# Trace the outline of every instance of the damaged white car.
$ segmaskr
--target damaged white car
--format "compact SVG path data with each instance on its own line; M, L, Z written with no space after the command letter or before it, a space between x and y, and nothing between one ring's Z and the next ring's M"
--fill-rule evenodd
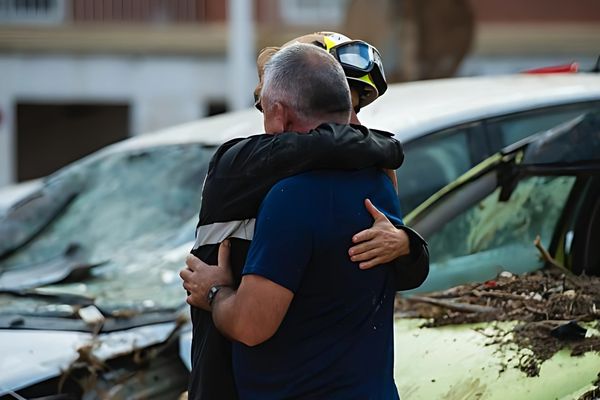
M178 274L193 243L202 183L214 149L226 140L262 131L262 119L256 109L208 119L146 136L137 137L106 148L29 187L16 203L0 197L0 399L29 398L119 398L174 399L187 389L189 362L188 308ZM600 106L600 77L582 74L578 76L475 78L393 85L385 96L359 115L366 126L393 131L406 145L406 165L398 171L402 200L408 210L432 193L502 146ZM459 277L443 284L448 285L468 281L467 277ZM421 171L428 171L428 179L422 179Z

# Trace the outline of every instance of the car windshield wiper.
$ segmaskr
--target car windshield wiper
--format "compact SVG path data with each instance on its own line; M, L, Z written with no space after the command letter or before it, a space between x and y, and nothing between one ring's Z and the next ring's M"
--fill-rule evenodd
M82 247L78 244L70 244L61 255L52 258L48 260L24 266L17 266L0 273L0 291L14 291L33 288L43 286L48 284L66 281L79 281L88 277L92 269L105 263L107 261L93 263L86 261L83 252Z
M175 322L180 319L181 313L177 310L165 310L163 311L144 312L130 317L124 318L107 317L103 322L99 329L80 318L39 316L22 313L8 314L0 314L0 329L54 330L62 330L99 333L105 333L129 329L141 326L150 325L168 322Z
M43 292L34 288L33 290L0 290L0 295L7 295L16 297L31 298L35 298L58 304L65 304L73 306L82 306L82 307L94 304L95 299L91 297L72 293L51 293Z
M111 310L103 308L95 304L96 299L80 294L56 292L49 293L39 289L27 289L25 290L1 290L0 295L5 295L30 299L38 299L56 308L53 310L40 311L40 307L31 311L5 312L0 311L0 329L65 330L98 333L104 333L128 329L142 326L175 321L181 318L182 308L170 308L145 310L127 309ZM102 316L102 323L97 326L84 318L81 312L84 308L95 308ZM64 306L69 307L68 311Z

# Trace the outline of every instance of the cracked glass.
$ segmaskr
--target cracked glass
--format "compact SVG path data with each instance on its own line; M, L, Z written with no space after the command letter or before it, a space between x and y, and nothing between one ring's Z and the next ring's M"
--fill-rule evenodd
M147 311L174 310L185 305L185 296L178 274L192 245L200 202L201 188L213 150L197 144L185 144L122 152L114 152L71 165L48 179L38 197L61 198L64 204L58 212L52 208L53 201L27 202L19 208L21 219L11 229L28 239L0 258L0 314L36 314L64 316L74 310L71 306L56 304L56 299L40 297L22 297L23 292L34 290L48 294L74 294L92 298L95 305L105 313L124 316ZM29 231L24 233L18 229L27 229L36 218L47 218L38 232ZM24 271L32 283L11 281L10 277ZM47 282L50 270L61 283ZM65 187L70 188L71 197L67 202L64 195Z

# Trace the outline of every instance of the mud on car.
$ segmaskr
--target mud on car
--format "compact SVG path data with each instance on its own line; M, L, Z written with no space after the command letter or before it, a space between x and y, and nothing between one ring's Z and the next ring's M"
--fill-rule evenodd
M598 399L600 364L600 112L583 115L510 146L487 160L430 198L407 217L406 221L424 235L429 242L431 259L430 276L420 288L398 298L395 326L396 365L395 374L400 394L411 399L445 398L510 399Z
M134 392L145 398L174 398L186 389L189 366L189 342L188 309L177 274L193 244L202 183L214 148L228 140L262 131L262 118L255 109L210 118L147 135L135 137L99 151L25 188L0 194L0 398L55 396L62 398L132 397ZM406 163L398 172L401 202L405 211L415 207L428 196L504 146L600 107L600 76L592 74L552 76L519 76L464 78L391 85L387 94L359 114L365 125L392 131L405 145ZM503 212L507 218L494 220L495 212L482 213L479 219L491 223L481 228L469 218L446 229L449 218L481 202L493 211L498 196L483 200L476 196L491 194L500 183L489 176L480 183L458 181L466 190L446 189L455 206L442 206L442 195L436 195L424 211L414 214L413 223L430 238L433 263L431 277L422 290L437 290L472 281L484 282L506 269L516 273L538 270L543 264L522 233L534 231L553 255L564 254L549 241L563 203L569 204L563 191L582 193L579 175L569 175L553 182L550 176L531 177L530 181L510 179L516 185L508 203L521 198L523 220L509 218L519 216L511 209ZM406 371L411 354L403 352L414 344L414 349L431 349L431 353L444 359L429 340L419 344L398 336L397 379L402 397L418 396L420 388L441 386L427 385ZM540 229L528 229L527 214L528 188L553 187L555 192L540 191L536 212L547 217L547 223L536 222ZM434 332L418 328L422 321L398 319L396 334ZM497 156L468 176L479 174L486 165L519 165L501 161L523 151L518 150ZM575 228L564 233L568 251L581 247ZM484 232L496 237L508 250L492 246ZM453 369L464 377L470 371L464 363ZM481 351L482 342L474 341L473 354ZM456 348L441 340L444 352ZM407 376L419 389L404 383ZM502 173L502 183L513 175ZM440 376L427 379L444 382ZM583 264L575 260L573 270ZM502 232L505 223L512 228Z

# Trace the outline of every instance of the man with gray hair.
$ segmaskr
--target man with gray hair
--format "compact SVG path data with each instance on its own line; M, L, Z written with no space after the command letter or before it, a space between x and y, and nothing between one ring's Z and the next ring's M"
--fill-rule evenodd
M225 240L219 249L218 266L210 266L194 257L188 257L187 266L201 277L202 287L197 291L209 293L201 307L211 312L214 323L221 332L233 340L233 366L238 393L241 399L321 398L334 399L398 399L393 376L393 307L396 284L393 267L387 264L363 271L347 257L347 250L353 234L370 226L372 219L362 203L368 198L396 224L400 224L398 199L391 182L378 167L352 171L326 170L302 173L280 181L272 187L262 203L240 286L237 290L231 289L230 242ZM352 112L350 95L344 74L339 65L328 53L312 45L297 44L281 49L266 65L262 98L265 132L275 134L289 131L308 132L314 129L344 130Z
M291 123L299 127L299 132L306 132L314 128L324 121L345 124L349 123L352 110L349 85L340 64L329 54L315 46L297 43L276 54L265 68L263 88L261 95L263 111L268 108L270 114L277 114L281 107L286 107L292 119ZM264 115L266 132L278 132L289 131L286 126L281 129L268 129L266 123L273 123ZM325 64L329 68L320 68Z

